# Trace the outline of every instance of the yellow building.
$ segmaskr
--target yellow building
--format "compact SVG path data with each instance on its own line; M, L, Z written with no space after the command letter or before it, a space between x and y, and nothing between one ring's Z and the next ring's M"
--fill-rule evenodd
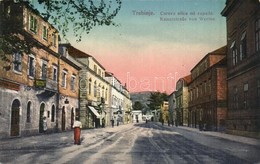
M64 51L63 53L67 53L73 57L79 62L81 63L81 70L79 73L80 83L79 87L80 95L79 94L80 102L80 120L83 124L83 128L94 128L104 126L108 124L110 119L109 118L109 110L108 110L110 90L109 87L109 83L104 79L105 73L105 68L92 56L74 47L69 44L60 44L60 49Z
M167 123L169 119L169 107L168 103L169 105L168 101L164 101L162 105L161 106L161 117L160 115L161 121L164 121L162 122Z

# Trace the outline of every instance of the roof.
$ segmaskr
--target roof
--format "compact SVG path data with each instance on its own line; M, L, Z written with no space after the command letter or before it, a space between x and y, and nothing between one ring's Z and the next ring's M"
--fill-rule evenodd
M189 84L191 82L192 78L191 79L191 75L191 74L184 77L183 76L183 80L187 83L185 84Z
M63 46L67 48L68 50L69 55L75 58L92 58L101 68L105 70L105 68L92 56L74 47L70 44L68 43L63 43L65 44L60 44L58 45Z
M210 54L215 54L226 55L226 50L227 46L224 46L220 48L209 53Z
M205 58L206 58L211 55L221 55L226 56L227 50L227 45L224 46L219 48L211 52L210 52L201 59L191 70L192 72L199 64L200 66L201 62L205 60Z
M230 12L234 5L234 2L238 2L234 0L226 0L226 6L225 7L221 13L222 16L227 16L229 12Z

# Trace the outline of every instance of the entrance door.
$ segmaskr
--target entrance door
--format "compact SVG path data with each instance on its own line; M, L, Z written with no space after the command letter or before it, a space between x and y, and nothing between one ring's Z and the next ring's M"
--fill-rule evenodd
M66 122L65 116L66 112L65 114L65 107L63 105L62 112L62 131L65 131L65 120Z
M19 131L20 133L20 124L19 126L20 120L20 101L16 99L16 100L13 101L11 112L11 130L10 135L13 136L18 136L20 135Z
M43 119L44 115L45 105L43 102L40 106L39 119L39 133L43 133L44 132L43 127Z
M74 109L72 107L71 112L71 128L73 128L74 120L74 114L75 116L74 111Z

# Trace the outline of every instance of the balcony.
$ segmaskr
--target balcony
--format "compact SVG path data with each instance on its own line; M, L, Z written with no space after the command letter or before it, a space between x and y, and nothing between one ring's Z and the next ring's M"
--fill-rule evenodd
M45 80L41 79L36 79L35 82L35 88L40 91L46 90L54 92L57 92L58 90L58 83L55 81L54 81L51 79L46 78Z

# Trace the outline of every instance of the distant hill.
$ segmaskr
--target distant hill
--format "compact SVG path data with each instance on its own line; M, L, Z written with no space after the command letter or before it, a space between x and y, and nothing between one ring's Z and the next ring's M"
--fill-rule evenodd
M149 101L148 101L150 97L151 93L154 93L151 91L146 91L142 92L138 92L130 93L131 98L133 106L137 100L138 101L142 103L145 107L145 108L149 110L147 104L149 104Z

